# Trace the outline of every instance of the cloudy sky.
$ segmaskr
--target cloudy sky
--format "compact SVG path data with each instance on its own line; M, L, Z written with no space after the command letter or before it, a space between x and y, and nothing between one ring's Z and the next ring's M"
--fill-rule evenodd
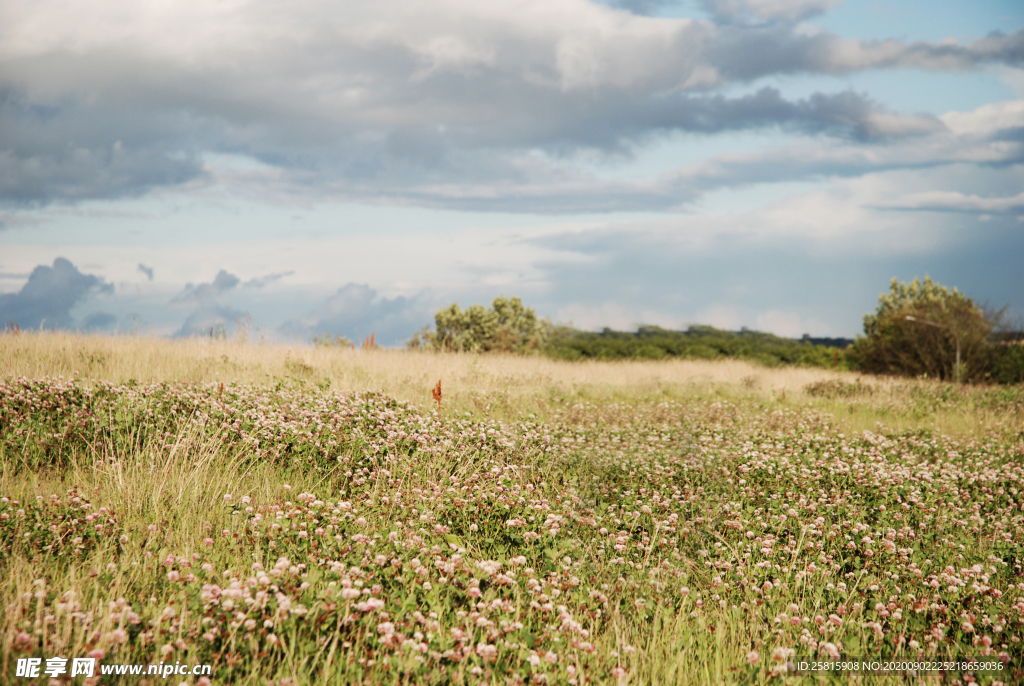
M929 275L993 306L1024 306L1024 5L1016 0L520 0L375 0L179 0L175 2L8 0L0 5L0 318L22 325L185 335L244 319L269 338L303 339L324 331L396 344L430 321L435 308L517 294L542 315L583 328L702 323L734 329L744 326L786 335L853 336L891 279Z

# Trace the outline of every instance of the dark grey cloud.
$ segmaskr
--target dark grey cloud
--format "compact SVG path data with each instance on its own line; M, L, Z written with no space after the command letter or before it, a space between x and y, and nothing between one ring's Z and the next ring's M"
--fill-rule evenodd
M471 210L560 213L665 209L693 200L709 188L730 185L733 175L722 174L698 178L684 175L643 183L603 179L574 166L574 154L582 149L597 150L607 157L630 157L633 149L659 136L679 131L709 135L754 129L793 132L860 144L898 141L942 131L943 123L931 116L908 117L887 113L864 95L848 91L787 101L776 88L766 87L744 96L671 94L640 104L607 92L565 101L561 109L553 107L545 124L517 134L521 137L511 147L496 130L476 127L447 127L443 133L433 128L392 132L385 139L356 142L312 173L299 167L304 161L275 158L276 163L289 165L284 176L289 190L281 191L282 175L276 171L263 176L255 172L243 182L267 194L330 195L365 200L366 193L398 203ZM553 155L545 162L523 154L521 148L548 149ZM751 162L742 165L748 177L763 171ZM866 154L857 167L859 173L870 166ZM814 174L822 174L823 162L818 158Z
M145 265L140 262L136 270L142 273L147 277L149 281L152 281L154 277L154 272L153 268Z
M106 101L91 104L72 96L36 101L0 78L0 200L13 206L44 204L48 202L136 196L155 188L177 185L201 176L202 168L194 146L187 141L194 135L194 123L172 111L139 111L138 107Z
M771 75L814 74L842 75L866 70L908 68L936 71L958 71L975 69L987 64L999 64L1016 67L1024 66L1024 29L1010 34L995 32L969 43L919 41L912 43L895 40L862 40L844 39L827 32L811 34L796 32L784 24L749 27L726 27L717 32L715 40L709 42L702 56L708 66L715 68L725 82L747 82Z
M792 23L832 6L832 0L703 0L714 21L653 20L585 3L544 3L520 7L451 3L431 8L395 1L349 8L341 24L331 3L310 2L301 13L281 17L276 3L257 1L239 6L230 22L171 11L158 22L122 27L130 41L80 34L73 9L52 26L53 45L41 45L0 62L0 202L14 206L120 197L211 179L210 155L237 155L260 161L271 170L215 170L219 180L233 181L255 192L408 202L440 206L549 211L534 189L557 182L593 181L573 178L572 155L593 152L623 156L669 132L711 135L746 129L780 128L808 135L844 137L869 146L936 129L934 119L886 113L868 97L855 93L819 94L791 101L770 89L735 98L724 89L767 77L796 74L843 74L872 69L970 70L987 64L1024 65L1024 32L995 33L969 43L848 40L826 32L811 34ZM13 21L0 35L17 43L25 26ZM634 11L653 11L660 0L626 2ZM604 192L598 188L585 209L601 210ZM536 149L557 159L547 164L529 158ZM372 41L357 26L379 26ZM198 44L186 39L198 32L208 38ZM193 47L184 52L171 48L183 41Z
M677 131L710 134L741 130L771 128L789 129L811 134L822 133L864 141L896 138L941 130L943 125L931 116L895 117L905 125L897 132L879 123L879 115L886 112L864 95L849 91L833 94L817 93L807 98L794 101L786 100L777 88L765 87L752 94L734 98L720 96L683 96L653 100L646 109L608 108L609 114L622 119L613 127L601 127L598 136L614 130L620 137L636 137L651 133ZM601 141L596 135L590 142L596 147ZM578 135L584 136L587 131L586 122Z
M39 265L30 274L28 280L19 292L0 295L0 320L6 324L12 322L26 329L44 328L49 329L74 328L75 324L71 311L74 306L93 295L101 293L113 293L113 286L94 275L82 273L66 258L56 258L52 266Z
M372 288L364 284L349 283L327 299L314 311L305 317L285 323L280 328L281 334L307 339L320 334L340 335L356 342L364 340L372 334L378 344L388 346L400 345L415 332L432 321L434 309L425 293L409 298L400 296L392 299L382 297Z
M238 277L224 270L220 270L212 282L195 285L190 283L176 296L169 302L173 306L179 306L202 305L208 303L238 285L241 281Z

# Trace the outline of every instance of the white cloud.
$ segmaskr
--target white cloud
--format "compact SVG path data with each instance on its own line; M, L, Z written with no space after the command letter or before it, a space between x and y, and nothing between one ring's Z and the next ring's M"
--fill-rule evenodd
M967 112L951 112L939 117L953 134L960 136L988 136L997 131L1019 129L1024 125L1024 98L1010 101L986 104Z

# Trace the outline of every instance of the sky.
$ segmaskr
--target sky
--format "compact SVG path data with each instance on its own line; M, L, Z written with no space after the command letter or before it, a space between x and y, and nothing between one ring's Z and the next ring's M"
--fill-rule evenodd
M0 5L0 322L35 327L190 337L220 326L275 341L305 341L322 332L398 346L448 304L489 304L498 294L519 296L541 316L584 329L705 324L733 330L743 327L789 336L855 336L891 280L930 276L988 306L1024 314L1024 5L1016 0L607 0L465 0L342 2L335 0L179 0L175 2L8 0Z

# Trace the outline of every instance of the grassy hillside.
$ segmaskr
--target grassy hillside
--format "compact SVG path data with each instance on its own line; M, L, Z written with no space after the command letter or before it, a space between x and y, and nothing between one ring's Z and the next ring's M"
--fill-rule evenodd
M847 659L986 656L1003 669L979 675L981 684L1023 680L1021 589L1024 532L1019 485L1024 475L1024 390L876 380L828 370L762 367L739 361L590 362L583 364L528 358L351 351L33 334L0 337L0 588L4 605L0 666L10 682L17 658L97 655L102 662L211 664L214 684L700 684L780 683L799 660L836 654ZM444 391L440 411L429 393L439 377ZM893 674L872 683L905 683Z

